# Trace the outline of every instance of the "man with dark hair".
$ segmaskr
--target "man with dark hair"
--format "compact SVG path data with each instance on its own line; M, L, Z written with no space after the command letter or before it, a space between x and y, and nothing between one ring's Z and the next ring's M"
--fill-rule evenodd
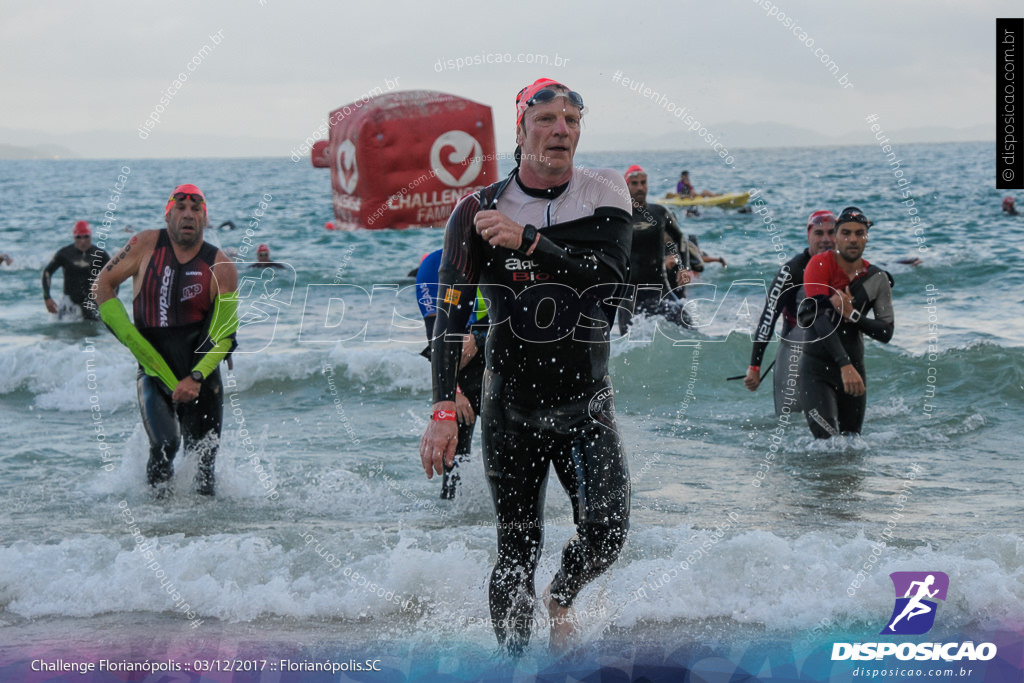
M173 471L173 460L183 438L186 452L198 454L196 489L202 495L214 495L214 466L221 429L223 393L218 366L234 349L237 326L237 272L232 261L220 249L204 241L203 234L208 221L205 196L198 187L188 184L175 187L165 207L166 229L145 231L134 236L97 278L96 293L102 320L139 361L138 393L143 422L151 444L146 477L159 496L167 495ZM116 295L117 285L132 277L134 326Z
M552 80L542 78L518 92L516 131L521 163L507 179L461 200L448 221L439 279L440 297L433 344L434 414L421 440L420 455L428 479L452 462L456 451L455 391L462 339L478 283L487 302L491 325L485 348L486 366L481 414L484 466L495 507L499 554L490 579L489 596L492 622L500 645L515 656L529 644L535 599L534 576L542 548L544 493L551 464L572 503L577 534L564 547L560 567L545 593L552 651L563 651L574 645L578 632L572 604L582 588L614 563L627 535L629 511L629 477L613 410L613 393L607 370L614 311L610 303L627 280L630 246L630 199L621 175L609 169L593 170L573 166L584 105L581 95Z
M92 244L91 237L92 233L88 221L77 221L73 229L74 242L57 251L42 273L42 286L45 306L48 312L62 316L80 308L82 317L87 320L99 320L97 305L91 294L93 284L100 271L110 260L109 254L104 250ZM51 276L59 269L63 269L63 288L64 298L60 305L50 296Z
M800 365L803 406L812 434L817 438L860 433L866 406L866 396L863 333L885 344L889 342L894 332L894 318L891 293L892 279L887 272L869 264L863 257L871 223L857 207L846 207L836 221L836 249L819 254L811 259L804 272L804 286L807 298L799 305L798 316L801 326L811 328ZM866 316L872 310L873 317Z

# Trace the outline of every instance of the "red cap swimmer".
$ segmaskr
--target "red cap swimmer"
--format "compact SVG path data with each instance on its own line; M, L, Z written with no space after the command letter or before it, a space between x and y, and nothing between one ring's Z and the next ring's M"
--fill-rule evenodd
M87 236L91 236L91 229L88 221L80 220L75 223L73 230L73 237Z
M165 217L169 212L176 201L191 199L202 204L204 213L208 214L206 201L203 193L197 186L190 184L182 184L175 188L171 194L165 207Z
M809 232L814 226L826 223L836 223L836 216L829 210L820 210L812 213L808 218L807 229Z
M644 169L638 165L634 164L627 169L624 174L625 179L628 181L631 176L638 175L647 175Z
M569 90L567 86L551 79L541 78L520 90L516 97L516 124L518 128L526 111L532 105L548 102L558 97L565 97L582 112L584 108L582 97L577 92ZM569 92L562 92L552 89L553 86L559 87Z

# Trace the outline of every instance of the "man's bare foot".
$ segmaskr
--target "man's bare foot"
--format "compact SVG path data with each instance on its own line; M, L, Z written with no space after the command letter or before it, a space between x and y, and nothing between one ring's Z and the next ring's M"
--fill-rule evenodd
M572 607L562 607L551 597L550 584L543 593L542 599L548 611L550 622L549 649L552 654L559 655L566 654L581 644L581 635L578 621Z

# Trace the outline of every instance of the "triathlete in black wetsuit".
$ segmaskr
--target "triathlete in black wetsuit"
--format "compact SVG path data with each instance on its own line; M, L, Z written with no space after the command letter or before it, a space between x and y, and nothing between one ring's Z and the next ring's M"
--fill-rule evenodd
M871 223L857 207L846 207L836 221L836 250L821 253L811 259L804 273L804 287L808 298L799 305L798 316L801 326L810 328L800 367L803 405L812 434L817 438L860 433L866 405L863 334L887 344L894 332L894 318L891 293L892 279L888 273L870 264L862 257ZM873 310L873 318L866 317Z
M783 321L780 344L776 356L777 362L774 372L774 398L776 415L782 415L784 406L795 412L801 412L799 380L799 366L802 349L803 331L797 324L797 309L800 301L804 298L803 285L804 270L813 256L835 248L835 216L830 210L813 211L808 220L807 229L808 248L788 261L777 273L767 291L767 300L756 326L750 364L743 384L753 392L760 386L760 368L766 348L774 335L776 320L781 316Z
M659 315L681 327L690 327L690 319L683 307L683 287L668 284L667 269L679 269L685 261L680 255L679 244L688 247L672 213L664 206L647 203L647 174L639 165L633 165L624 173L632 203L631 226L633 230L630 257L630 284L635 287L635 306L632 311L625 307L618 309L619 333L625 335L634 314ZM689 281L689 274L679 282L680 286ZM688 250L685 254L687 262L691 255Z
M266 268L283 269L286 267L283 264L276 262L270 260L270 252L269 247L265 244L260 244L257 249L257 261L249 265L250 268Z
M529 642L535 598L534 575L541 552L545 483L551 463L571 500L577 533L564 547L560 567L544 597L551 619L552 650L569 648L576 634L570 605L584 585L610 567L626 538L629 509L629 476L613 412L613 391L607 375L610 327L615 314L606 300L618 295L627 276L630 240L630 201L620 175L610 170L573 169L573 156L580 133L581 97L558 83L542 78L517 95L517 142L521 148L521 166L509 179L461 200L448 222L440 276L441 302L435 327L449 335L435 338L433 350L435 415L421 441L421 459L429 478L454 458L456 426L451 419L461 339L478 283L487 301L491 327L487 338L482 423L484 463L496 511L498 555L489 586L491 617L500 644L512 654L520 653Z
M51 297L50 290L52 274L59 269L63 269L63 292L67 300L80 308L84 319L89 320L99 320L99 315L96 303L91 297L92 284L101 270L110 260L109 253L91 243L91 230L87 221L78 221L73 228L74 242L57 251L42 273L42 286L45 306L50 313L56 314L61 313L61 308Z
M237 329L237 272L232 261L220 250L202 240L207 221L205 197L194 184L176 187L165 208L166 230L150 230L134 236L97 279L97 295L103 320L139 361L138 392L143 421L151 444L147 471L148 482L162 493L173 473L172 461L183 438L186 452L198 454L197 491L205 496L214 494L214 467L221 427L223 390L217 366L234 349L234 334ZM122 304L115 296L116 286L133 277L133 326Z

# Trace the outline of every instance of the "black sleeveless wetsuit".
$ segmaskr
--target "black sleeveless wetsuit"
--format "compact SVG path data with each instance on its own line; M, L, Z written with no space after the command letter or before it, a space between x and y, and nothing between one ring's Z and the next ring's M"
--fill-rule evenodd
M218 249L207 243L203 244L197 256L187 263L178 263L166 229L161 231L133 304L134 325L163 357L179 380L185 378L212 345L206 337L214 306L210 294L214 276L212 270ZM222 386L218 368L211 372L203 382L197 400L189 403L173 403L170 391L161 380L144 373L140 367L137 380L138 393L143 422L150 440L150 455L146 472L151 486L168 481L173 473L173 459L183 438L186 453L198 452L197 490L201 493L213 494L213 473L222 422Z
M500 644L516 654L529 642L535 593L534 576L542 548L543 509L547 475L551 464L571 500L577 533L564 547L559 569L551 585L553 599L568 608L582 587L610 566L625 541L629 512L629 476L615 421L611 385L607 373L610 328L615 316L613 298L621 295L627 276L630 241L629 200L622 177L616 171L576 169L568 185L541 191L522 187L516 175L498 199L496 209L517 223L537 225L541 236L532 255L489 245L474 231L473 218L480 209L481 193L463 198L448 221L441 267L437 329L456 335L465 329L478 282L486 301L491 326L486 341L486 366L481 414L484 464L496 512L498 557L491 575L489 595L493 625ZM454 400L460 341L439 336L433 344L434 400ZM496 185L483 190L485 206L491 206Z

